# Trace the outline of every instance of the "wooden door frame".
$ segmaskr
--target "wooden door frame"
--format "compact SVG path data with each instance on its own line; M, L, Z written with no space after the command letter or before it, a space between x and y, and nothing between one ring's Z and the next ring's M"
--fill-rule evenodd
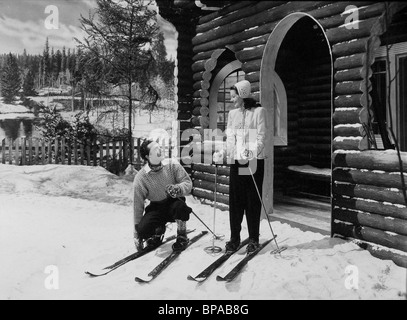
M260 72L260 104L266 109L267 113L268 132L266 142L266 154L264 179L263 188L263 200L268 214L273 212L274 184L274 139L270 138L274 136L274 90L269 90L274 87L278 76L275 70L278 54L282 43L290 29L302 18L307 17L313 20L323 32L330 53L331 61L331 67L333 68L333 61L332 50L324 29L318 21L312 16L306 13L298 12L287 15L278 23L269 36L262 57ZM331 71L331 119L333 112L333 69ZM332 153L332 142L331 144L331 155ZM331 131L331 137L333 136Z

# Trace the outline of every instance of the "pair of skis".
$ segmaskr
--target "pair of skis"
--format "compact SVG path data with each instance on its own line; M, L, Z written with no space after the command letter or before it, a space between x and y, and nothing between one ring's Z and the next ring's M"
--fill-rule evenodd
M189 275L187 279L190 280L202 283L217 269L231 257L234 253L238 251L249 242L249 238L243 241L235 252L227 251L210 265L195 277ZM240 261L225 277L217 276L217 281L222 281L229 282L235 279L237 275L238 275L251 259L252 259L265 247L272 241L274 240L276 236L264 242L254 251L246 254L246 256L242 259Z
M147 247L140 251L132 254L118 261L111 265L99 270L87 271L85 271L86 274L92 277L97 277L104 276L108 274L122 266L151 252L158 248L159 247ZM167 238L162 242L160 246L171 241L176 239L177 235L174 235ZM193 230L189 230L188 229L187 234L191 233L195 231L195 229Z
M252 259L265 247L276 238L276 236L264 242L254 251L247 254L225 277L217 276L216 280L221 281L230 282L238 275L251 259ZM93 277L97 277L106 275L127 263L141 257L157 248L148 248L148 247L142 251L133 254L105 268L98 272L94 272L86 271L85 273ZM148 283L152 281L174 261L175 261L182 251L172 251L168 257L166 258L148 274L148 279L143 279L139 277L134 278L137 283ZM203 282L218 268L232 256L235 252L225 252L224 254L199 274L196 277L188 276L188 279L199 282ZM203 231L190 240L187 246L187 248L196 242L209 232ZM248 243L248 238L241 243L241 244L236 252L239 250ZM175 239L175 235L164 240L163 244ZM193 232L191 230L187 233Z

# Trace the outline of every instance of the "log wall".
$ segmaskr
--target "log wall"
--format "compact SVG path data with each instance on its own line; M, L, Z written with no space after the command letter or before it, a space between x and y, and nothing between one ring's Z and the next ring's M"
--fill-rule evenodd
M334 75L333 101L329 98L326 82L331 77L324 74L325 62L320 65L320 75L316 75L300 88L302 98L289 104L289 112L297 108L297 114L288 125L294 129L300 122L303 132L297 132L301 139L290 139L297 144L276 151L276 157L295 157L299 150L311 148L313 137L319 139L320 150L332 150L333 186L332 233L361 240L388 250L381 251L380 258L393 258L397 255L393 251L407 253L406 238L406 208L401 195L401 186L396 170L381 164L380 158L385 152L371 153L364 128L369 119L371 66L374 61L374 52L380 45L380 36L386 31L385 18L385 4L369 1L336 2L316 1L286 2L274 1L240 1L217 12L201 17L197 23L195 35L181 44L187 50L192 47L187 56L179 56L177 61L186 67L180 71L183 86L178 88L180 97L193 99L180 112L193 112L196 116L190 124L201 129L208 125L208 100L211 80L219 58L219 50L230 49L240 61L247 80L251 82L254 89L253 95L258 101L261 62L264 49L270 34L281 20L291 13L304 12L317 19L324 30L332 50ZM320 123L332 124L333 137L330 142L326 140L326 133L322 134L318 127ZM345 20L352 12L343 13L350 5L358 8L358 18L345 25ZM392 16L406 4L399 2L390 2L388 16ZM211 188L203 179L195 183L200 196L205 197L199 187ZM392 259L398 264L407 263L405 258ZM327 105L333 105L333 114L328 110ZM275 179L284 179L284 173L280 178L277 173ZM380 176L375 170L383 171ZM228 199L225 192L225 204ZM188 118L182 114L182 119ZM403 160L406 168L407 161ZM377 169L370 169L370 165Z

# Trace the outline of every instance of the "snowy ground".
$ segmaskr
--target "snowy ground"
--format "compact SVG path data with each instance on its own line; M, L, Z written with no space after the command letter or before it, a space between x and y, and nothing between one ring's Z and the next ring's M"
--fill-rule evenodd
M134 261L104 277L90 279L83 271L99 266L106 266L134 251L132 239L131 176L119 178L98 167L68 166L49 165L45 166L21 167L0 165L0 253L2 260L0 267L0 299L156 299L160 300L199 299L209 300L239 299L401 299L406 290L406 270L396 266L393 262L378 260L352 243L330 238L317 233L303 232L286 224L272 223L280 245L289 247L281 256L270 255L269 251L275 248L272 243L246 266L243 273L230 284L216 282L216 274L225 275L237 259L243 255L242 251L233 257L202 285L187 280L187 274L196 275L217 257L204 253L204 247L212 245L212 238L208 235L185 251L172 265L150 284L139 284L134 281L135 276L145 277L148 272L170 252L171 243L165 245L141 259ZM213 208L202 204L191 196L186 201L202 219L212 226ZM217 210L216 233L229 236L227 212ZM261 241L271 235L267 223L263 220L261 228ZM187 228L206 229L192 215ZM175 234L175 224L166 234ZM241 235L247 236L246 222ZM224 246L224 241L217 241L215 245Z

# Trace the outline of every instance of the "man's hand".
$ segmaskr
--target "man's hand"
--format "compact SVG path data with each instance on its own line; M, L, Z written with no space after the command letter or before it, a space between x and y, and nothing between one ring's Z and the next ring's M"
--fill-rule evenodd
M179 185L167 185L165 190L168 195L173 198L177 198L181 196L182 194L182 193L181 189Z
M222 150L218 151L216 151L213 155L213 162L215 163L219 163L219 162L223 163L225 154L226 153Z
M134 243L137 250L138 251L142 251L144 248L142 239L140 238L137 229L138 231L138 225L135 225L134 234Z

